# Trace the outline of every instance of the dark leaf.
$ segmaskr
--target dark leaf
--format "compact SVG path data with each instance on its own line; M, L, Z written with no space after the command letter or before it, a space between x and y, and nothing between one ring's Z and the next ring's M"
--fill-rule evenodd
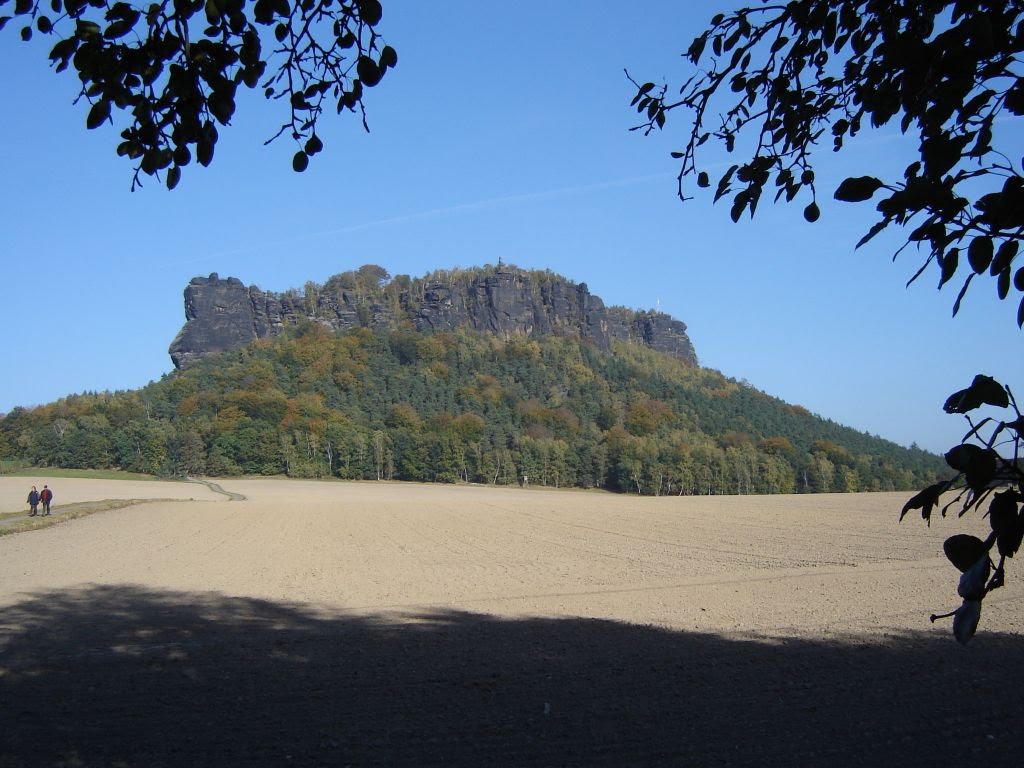
M136 13L133 17L122 18L109 25L102 35L106 40L115 40L125 36L131 32L135 23L140 16Z
M689 48L686 55L693 64L696 64L699 60L705 48L707 40L707 35L706 33L694 39Z
M952 248L942 256L939 259L941 270L941 275L939 285L940 290L954 275L958 267L959 252L959 248Z
M856 245L855 248L859 248L871 240L880 232L888 226L888 221L882 220L874 224L866 235L861 238Z
M984 450L979 446L973 444L965 443L956 446L946 453L944 457L948 465L958 472L965 473L969 470L971 461Z
M253 8L253 17L256 22L263 25L268 25L272 22L274 15L274 8L271 0L257 0Z
M1005 300L1009 292L1010 286L1010 275L1008 270L999 273L997 280L997 294L1000 300Z
M953 306L952 315L955 317L959 311L962 301L965 296L971 282L976 275L975 273L969 274L957 296Z
M1007 240L1002 242L997 250L990 266L990 275L995 275L1004 272L1009 273L1009 269L1019 249L1018 241L1014 240Z
M729 192L731 179L738 167L737 165L732 165L720 179L718 183L714 200L716 202L723 196Z
M383 74L377 64L370 58L366 56L360 56L357 62L356 68L359 79L362 83L368 87L372 87L379 83Z
M379 23L382 17L383 11L381 4L378 0L358 0L357 4L359 9L360 16L364 22L371 26L374 26Z
M173 154L173 159L176 166L187 166L191 161L191 153L186 144L182 144L175 148Z
M1006 491L995 494L989 508L990 525L997 538L997 545L1000 555L1007 557L1013 557L1018 550L1024 538L1024 526L1018 512L1017 502L1019 497L1015 491Z
M741 197L741 195L737 195L730 210L730 217L734 223L738 222L746 205L745 197Z
M172 190L176 187L180 180L181 170L179 166L174 166L167 170L166 185L168 190Z
M202 130L197 141L196 156L197 161L206 168L212 161L214 153L217 134Z
M105 99L101 99L92 106L87 117L86 125L88 129L95 129L104 123L110 117L111 103Z
M1009 404L1009 397L1004 387L991 377L979 374L974 377L970 386L951 395L943 406L945 413L966 413L985 404L1006 408Z
M397 64L398 60L397 53L392 47L386 45L381 52L379 63L382 68L394 68Z
M955 567L963 573L967 572L973 566L982 558L988 559L988 551L984 541L970 534L956 534L946 539L943 545L945 555Z
M158 170L159 164L159 154L155 149L150 149L144 154L140 164L140 169L148 175L153 175Z
M230 94L215 91L210 96L208 100L208 107L211 113L221 124L226 125L229 123L235 109L235 103Z
M877 190L882 186L882 182L877 178L869 176L847 178L840 184L834 195L836 200L851 202L860 202L870 199Z
M972 268L976 274L980 274L988 269L993 259L993 244L992 239L986 236L977 236L972 240L968 250L968 258Z
M949 488L949 483L945 481L929 486L921 491L909 500L904 506L900 515L900 521L910 511L916 509L921 509L921 515L924 520L930 522L930 517L934 508L939 502L941 495Z
M205 9L207 20L211 25L215 25L220 20L222 13L218 0L206 0Z
M307 155L315 155L323 149L323 143L321 139L314 134L307 141L304 147L304 149Z
M983 449L981 453L977 454L971 461L965 476L967 484L977 493L989 487L996 475L998 464L998 455L993 449Z

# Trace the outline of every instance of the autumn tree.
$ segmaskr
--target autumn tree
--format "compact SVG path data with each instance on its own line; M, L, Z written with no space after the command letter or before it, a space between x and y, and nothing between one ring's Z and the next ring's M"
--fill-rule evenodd
M212 162L220 128L232 123L238 88L261 89L267 99L281 101L285 117L267 143L284 134L297 144L292 164L295 171L304 171L310 159L324 148L316 127L325 110L359 113L365 129L364 89L375 86L397 62L397 53L377 35L383 6L376 0L179 0L144 3L105 0L0 0L0 26L16 25L23 41L40 34L55 41L48 55L57 72L74 69L82 85L78 99L88 104L86 127L92 130L109 123L122 128L116 153L134 162L133 190L145 175L161 177L169 189L177 186L183 168L194 160L205 167Z

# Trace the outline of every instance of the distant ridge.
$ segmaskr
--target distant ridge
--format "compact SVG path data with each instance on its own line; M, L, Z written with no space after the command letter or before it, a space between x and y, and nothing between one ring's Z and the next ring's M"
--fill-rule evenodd
M192 279L184 291L186 321L168 350L175 367L183 368L207 356L280 335L283 330L309 320L339 332L361 327L377 330L411 329L423 333L468 329L505 338L558 336L580 339L607 353L616 341L634 342L696 366L698 361L684 323L661 312L607 307L601 298L590 293L585 283L576 283L548 271L525 270L502 264L477 268L436 271L418 279L403 275L392 278L384 268L371 264L332 276L322 285L309 281L303 291L265 292L234 277L220 278L217 273Z
M607 307L582 286L551 274L499 268L440 273L416 281L369 266L279 295L265 294L234 279L199 278L187 290L189 321L172 348L183 367L136 391L72 394L47 405L16 409L0 419L0 459L29 466L110 469L182 477L250 475L589 488L653 495L788 493L918 489L935 483L947 470L943 458L841 426L698 364L681 323L659 314Z

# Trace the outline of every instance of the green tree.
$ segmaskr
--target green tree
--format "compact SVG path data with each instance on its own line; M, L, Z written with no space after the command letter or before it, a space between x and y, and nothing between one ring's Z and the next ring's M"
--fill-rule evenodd
M85 126L92 130L106 123L124 125L116 153L136 163L132 189L141 183L141 175L162 176L168 188L176 187L183 168L194 160L206 167L212 161L220 127L228 126L235 114L238 87L261 88L265 97L284 104L284 121L270 140L287 133L297 145L292 168L302 172L324 145L316 129L325 108L359 113L365 128L364 89L375 86L398 61L394 49L384 44L376 29L383 13L379 0L328 0L290 3L286 0L182 0L152 4L105 0L0 0L0 20L0 28L14 20L26 42L38 33L55 41L48 55L58 73L73 67L81 83L80 98L90 106Z
M902 132L917 135L920 149L910 157L900 179L868 175L846 178L833 193L837 200L856 202L877 198L878 220L858 243L858 247L891 225L908 229L907 243L922 247L927 255L914 279L935 264L940 288L959 274L962 281L953 314L973 279L986 274L995 279L1000 300L1013 289L1024 294L1024 267L1013 270L1024 228L1024 176L1011 142L1024 106L1021 53L1024 49L1024 3L1020 0L791 0L716 14L706 29L693 40L685 54L695 72L679 86L632 81L638 88L632 102L644 121L634 129L649 133L663 128L676 110L688 111L681 150L672 153L680 162L678 194L685 201L692 187L712 187L702 148L711 139L744 156L728 166L714 184L714 199L731 198L731 217L735 222L746 212L753 216L764 191L775 189L774 200L802 198L805 218L813 223L820 215L813 162L815 151L825 142L837 152L864 129L898 123ZM1020 298L1017 323L1024 326L1024 301Z
M151 474L166 474L168 470L167 435L167 426L153 420L130 420L126 425L114 433L112 440L117 462L120 467L129 471Z
M168 441L168 448L174 474L181 476L192 476L205 474L207 469L205 447L201 436L193 429L178 430Z

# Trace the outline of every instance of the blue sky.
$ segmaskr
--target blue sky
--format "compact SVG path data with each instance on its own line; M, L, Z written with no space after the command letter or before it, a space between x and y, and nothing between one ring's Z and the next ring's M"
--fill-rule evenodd
M1024 382L1015 302L999 303L991 279L973 286L958 317L951 319L954 291L937 292L933 273L904 288L920 261L913 252L891 261L898 239L888 238L854 252L853 246L873 221L872 206L833 203L830 193L843 177L879 167L902 168L915 146L890 129L867 136L846 155L819 154L822 220L807 225L800 205L762 206L755 220L732 224L727 206L701 197L682 205L675 196L675 165L668 152L683 145L684 116L674 117L663 135L646 138L627 130L634 122L625 67L640 80L679 82L688 70L680 54L723 2L646 2L632 5L588 0L501 2L386 0L381 32L399 54L399 65L367 96L369 135L352 116L325 120L320 132L326 148L302 175L290 170L291 142L262 146L284 117L255 92L241 99L231 127L223 129L212 168L188 168L174 193L154 182L130 193L131 165L114 154L119 127L85 131L86 106L73 106L75 79L49 71L45 44L21 44L13 27L2 32L0 66L8 74L0 120L0 254L8 331L0 350L0 412L82 391L136 388L173 370L166 349L184 321L182 291L192 277L216 272L276 292L371 262L414 277L438 268L504 262L556 272L585 283L609 304L664 311L686 322L701 363L841 423L909 445L944 452L961 437L966 423L941 411L942 401L981 371L1011 384ZM716 149L707 156L709 171L727 160Z

